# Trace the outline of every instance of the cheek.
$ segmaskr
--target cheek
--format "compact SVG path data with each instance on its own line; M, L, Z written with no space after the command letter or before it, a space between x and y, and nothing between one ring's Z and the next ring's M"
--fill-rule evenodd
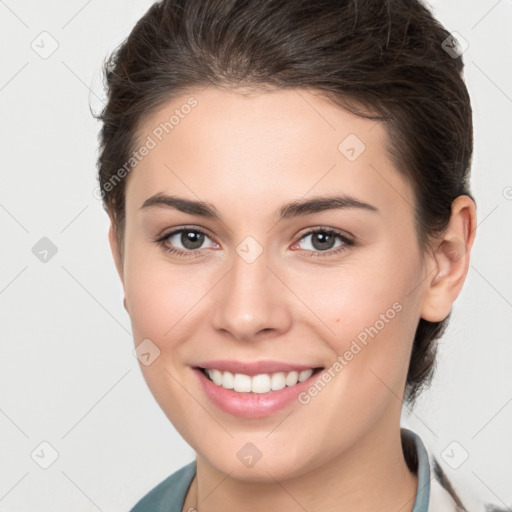
M324 341L332 348L332 357L325 386L326 391L321 391L318 398L314 398L316 391L303 399L311 401L312 416L325 414L325 407L332 406L329 413L334 420L325 425L325 431L321 434L327 438L339 439L340 447L351 440L355 442L355 437L375 423L389 410L398 410L401 406L400 398L403 394L414 333L418 318L418 308L413 297L406 297L409 291L407 275L392 284L375 273L358 274L354 269L353 273L347 273L346 277L332 278L308 297L308 305L323 320L323 324L316 322L319 332L325 333ZM330 297L329 301L324 300L326 295Z
M191 266L181 265L171 265L165 261L165 255L155 257L154 251L144 250L133 247L127 254L125 265L125 290L128 308L136 344L140 339L149 338L158 346L163 348L164 342L168 345L176 337L171 335L171 331L179 329L186 315L197 303L205 284L197 276L197 270L194 274Z
M413 291L420 279L421 271L420 255L414 252L414 248L405 249L391 244L352 264L310 273L307 278L294 275L295 289L298 296L307 298L306 305L315 314L318 330L333 350L333 363L341 358L337 374L340 370L345 376L340 381L347 383L359 382L361 394L367 389L370 402L378 395L371 395L383 385L379 378L398 393L404 382L415 330L419 319L420 310L419 291ZM408 259L400 258L400 254L408 254Z
M372 248L361 255L357 255L330 267L311 267L307 272L302 268L294 270L289 276L289 281L297 295L322 323L329 328L326 332L334 339L352 337L377 323L378 331L390 331L397 328L396 323L403 325L405 320L411 316L416 317L414 309L418 307L418 297L414 290L421 279L421 264L420 255L414 252L414 247L397 247L392 244L383 245ZM398 309L403 310L398 315Z

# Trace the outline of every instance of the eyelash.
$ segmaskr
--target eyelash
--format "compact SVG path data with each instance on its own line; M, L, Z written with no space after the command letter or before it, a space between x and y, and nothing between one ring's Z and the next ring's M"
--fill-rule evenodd
M355 241L347 237L341 232L332 228L315 228L303 234L296 243L311 235L322 233L335 236L341 240L343 244L335 249L331 249L324 251L313 251L305 250L311 258L331 256L336 255L348 249L347 248L355 245ZM199 228L180 228L153 240L156 243L169 253L182 257L198 257L202 255L200 250L189 250L185 251L169 247L166 243L169 238L179 233L186 232L200 233L209 238L211 237L206 232Z

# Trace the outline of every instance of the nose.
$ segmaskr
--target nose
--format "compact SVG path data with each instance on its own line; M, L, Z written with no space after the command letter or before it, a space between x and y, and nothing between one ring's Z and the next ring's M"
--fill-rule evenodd
M271 263L265 251L253 261L244 258L237 253L234 255L232 268L216 287L213 299L214 309L212 320L214 328L240 341L251 341L265 337L274 337L282 334L290 328L292 316L291 311L293 295L287 286L285 276L274 268L270 268Z

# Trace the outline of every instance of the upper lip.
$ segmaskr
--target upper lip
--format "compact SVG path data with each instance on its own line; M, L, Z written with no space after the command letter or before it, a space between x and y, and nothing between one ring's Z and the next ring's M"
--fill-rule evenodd
M270 361L248 362L229 360L215 360L211 361L199 362L194 366L205 369L216 369L220 371L228 371L234 374L239 373L251 376L266 373L270 373L298 371L306 370L310 369L323 368L322 366L313 364L309 365L299 364L295 364L277 361Z

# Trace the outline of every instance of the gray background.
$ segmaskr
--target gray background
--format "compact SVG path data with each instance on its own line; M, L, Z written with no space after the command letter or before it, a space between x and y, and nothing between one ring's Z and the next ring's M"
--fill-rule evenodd
M97 113L104 102L100 68L104 57L122 41L152 1L44 1L0 0L1 29L0 128L2 186L0 190L0 218L2 230L0 289L2 337L0 415L1 440L0 511L127 511L143 493L193 458L195 452L182 440L151 397L135 359L129 319L122 305L122 290L110 255L107 240L108 221L94 194L99 123L90 115L89 104ZM440 346L439 363L432 388L423 395L413 413L404 409L403 424L419 433L428 447L442 460L449 478L466 482L476 493L501 506L512 506L512 373L512 284L512 182L510 146L512 103L512 1L440 1L431 2L437 17L451 31L457 31L469 45L464 54L466 79L474 107L475 147L472 184L477 203L479 228L466 284L454 307L452 322ZM46 236L58 251L51 253Z

